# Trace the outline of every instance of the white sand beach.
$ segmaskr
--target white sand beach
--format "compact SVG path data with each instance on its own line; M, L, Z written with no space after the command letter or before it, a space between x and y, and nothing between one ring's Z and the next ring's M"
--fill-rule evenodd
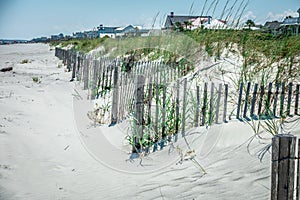
M249 199L261 200L270 198L271 169L270 155L268 151L260 162L258 156L262 149L271 143L270 136L263 140L255 138L249 142L253 134L249 126L241 122L233 120L228 123L213 126L208 129L203 127L187 131L186 138L190 146L195 151L197 163L188 159L180 163L179 148L186 154L187 146L183 138L174 144L174 149L170 146L143 158L141 166L138 159L131 160L126 147L123 142L126 135L124 130L126 126L125 122L113 127L88 127L89 122L84 109L80 104L92 104L88 101L80 101L74 98L74 88L80 88L77 83L69 81L72 73L64 71L65 66L59 67L62 63L54 55L54 51L46 44L19 44L17 45L0 46L0 68L12 66L14 70L6 72L0 72L0 200L72 200L121 199L206 199ZM203 173L197 162L204 168L207 173ZM38 77L38 82L33 81L33 77Z

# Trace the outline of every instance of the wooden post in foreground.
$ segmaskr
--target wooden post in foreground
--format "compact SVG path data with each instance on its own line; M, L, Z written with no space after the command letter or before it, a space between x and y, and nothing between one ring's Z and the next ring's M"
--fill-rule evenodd
M111 125L113 125L117 123L118 117L118 109L119 97L119 93L118 76L118 64L116 64L114 69L113 84L113 91L112 106L111 121Z
M145 77L142 75L137 75L135 85L135 95L134 110L135 126L134 130L135 130L134 136L135 140L135 147L132 152L136 152L136 150L141 150L142 147L140 146L139 141L143 136L143 127L144 107L144 91Z
M272 163L271 186L271 200L290 200L294 199L294 185L296 180L295 175L295 157L296 137L292 135L288 134L280 134L273 137L272 142Z

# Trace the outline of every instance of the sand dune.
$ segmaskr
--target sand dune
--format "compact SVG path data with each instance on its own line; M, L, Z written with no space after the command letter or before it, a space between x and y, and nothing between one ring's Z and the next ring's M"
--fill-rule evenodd
M105 126L99 127L93 127L87 117L84 109L91 102L74 98L74 88L81 93L79 83L69 82L71 74L58 67L60 62L54 55L49 46L42 44L0 46L0 67L13 66L13 71L0 73L0 199L29 199L33 200L48 199L79 199L179 199L269 199L270 193L270 154L266 153L261 162L258 158L258 154L266 145L270 144L270 138L263 140L254 139L248 148L249 140L253 135L249 126L237 121L206 128L199 128L188 131L186 139L191 149L195 150L196 155L195 159L205 170L208 174L204 174L199 165L191 160L184 160L181 164L177 146L185 152L189 149L182 137L173 147L169 146L163 150L142 158L142 167L139 159L130 160L129 148L123 143L125 134L123 130L126 124L120 124L110 128ZM33 82L33 77L38 77L40 83ZM21 64L22 60L28 59L28 63Z

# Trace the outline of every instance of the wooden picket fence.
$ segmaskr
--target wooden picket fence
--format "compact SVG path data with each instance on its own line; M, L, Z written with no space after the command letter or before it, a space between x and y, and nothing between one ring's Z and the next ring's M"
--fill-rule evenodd
M299 84L289 83L288 84L284 83L269 83L267 86L263 85L253 84L248 82L245 88L244 83L240 83L238 100L237 107L237 111L236 115L238 119L241 118L254 118L261 119L273 117L282 117L295 115L299 115Z
M250 83L240 83L238 89L227 84L219 83L195 82L192 76L185 76L192 67L186 66L181 66L175 63L149 62L129 62L123 59L116 59L105 57L96 59L84 54L77 52L56 48L55 55L63 61L63 62L72 73L72 80L77 80L83 82L83 89L88 91L88 99L93 99L102 98L109 93L112 95L111 106L111 126L131 117L134 121L133 129L140 138L146 131L155 143L160 141L163 145L165 141L170 140L180 132L183 136L187 130L193 127L212 125L226 122L234 117L241 120L262 119L273 117L282 117L288 115L299 115L299 84L289 83L276 83L275 86L271 83L266 86Z

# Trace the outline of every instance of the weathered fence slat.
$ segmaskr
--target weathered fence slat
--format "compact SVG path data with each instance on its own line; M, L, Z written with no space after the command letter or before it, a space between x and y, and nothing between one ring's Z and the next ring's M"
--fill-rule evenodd
M258 85L259 84L255 83L254 88L252 95L251 107L250 114L251 119L254 115L254 112L256 103L257 93Z
M96 92L97 82L97 67L96 60L91 61L93 62L92 67L92 75L93 73L92 78L91 93L91 99L94 100L96 96L97 90Z
M228 91L228 84L225 84L224 99L224 105L223 118L223 122L226 122L227 109L227 105Z
M268 87L268 91L267 96L266 103L265 107L266 105L265 114L267 116L274 116L271 112L271 103L272 87L272 83L269 83Z
M77 59L77 65L76 74L76 78L79 82L81 79L80 74L81 62L81 58L79 53L78 52Z
M164 140L166 136L166 132L165 134L166 128L166 123L165 125L166 117L166 87L167 89L166 84L166 78L164 75L163 80L163 87L162 85L163 90L162 103L162 125L161 123L162 129L162 140ZM160 146L163 147L163 144Z
M296 85L295 98L295 112L294 110L295 115L298 115L298 111L299 99L299 91L300 85L298 84Z
M247 84L247 87L245 97L244 110L243 114L243 118L246 118L247 117L248 103L250 90L251 84L249 81Z
M278 97L280 84L278 83L276 83L276 90L274 95L273 110L273 115L276 116L277 106Z
M136 131L135 136L135 148L137 149L133 149L133 152L136 152L136 150L140 150L141 146L140 148L139 140L143 137L143 125L144 107L144 91L145 77L142 75L138 75L137 74L135 86L136 84L135 93L135 103L134 110L135 126L136 124L135 131Z
M123 88L120 84L122 83L122 75L120 75L119 74L121 74L120 69L118 69L119 71L118 70L118 98L117 113L117 122L121 121L122 117L121 113L122 111L121 112L123 101L122 102L123 95ZM111 89L113 89L112 91L115 92L113 91L114 89L114 88Z
M148 85L148 111L147 124L150 125L151 121L151 111L152 95L153 90L152 88L153 84L151 80L152 80L152 78L151 76L150 83Z
M89 74L89 63L87 62L89 62L87 58L85 59L84 72L84 90L87 90L88 88Z
M296 199L299 199L300 195L300 158L299 160L300 152L300 139L298 139L298 146L297 159L298 157L297 162L297 173L296 182L297 180L296 189Z
M290 109L291 105L292 93L292 89L293 85L290 81L289 85L288 94L287 111L287 115L290 116Z
M180 82L181 81L177 80L176 89L176 101L175 116L176 119L175 124L175 133L178 134L179 130L179 108L180 110L179 105L180 89Z
M201 125L204 126L205 124L206 117L207 101L207 83L204 83L204 87L203 98L202 115L202 121Z
M116 124L118 120L118 111L119 97L119 93L118 76L118 67L116 64L114 71L114 79L113 84L114 90L113 90L112 107L111 124Z
M214 100L214 84L212 81L211 85L210 98L209 114L209 124L211 125L213 120L213 116Z
M75 81L74 80L76 76L76 54L74 53L75 54L71 57L73 57L72 70L72 74L71 81Z
M155 126L154 126L155 128L156 138L160 137L159 136L159 127L158 129L159 123L158 124L159 120L159 88L160 90L159 85L160 87L159 82L159 68L158 63L156 63L155 70L155 101L156 105L155 112Z
M285 83L282 83L281 85L281 89L280 104L280 117L284 116L283 115L284 106L285 92Z
M186 106L187 96L187 78L184 79L183 95L183 102L182 117L182 135L184 138L185 134L185 130L186 116L186 108L187 104Z
M218 122L219 118L219 114L220 104L221 98L222 88L222 84L219 84L218 93L216 105L216 111L215 122L216 124L220 122Z
M239 94L237 108L236 118L239 119L241 105L242 99L243 85L245 83L241 82L240 85L239 90Z
M199 123L199 114L200 98L200 88L197 84L196 89L196 108L195 115L194 126L197 127L198 127Z
M105 84L105 77L106 65L106 61L103 57L102 62L102 82L101 86L102 85L101 89L102 89L103 92L105 88L104 82Z
M260 97L258 107L258 113L257 113L260 118L262 113L261 110L262 112L262 108L264 97L264 85L261 85L260 88Z

